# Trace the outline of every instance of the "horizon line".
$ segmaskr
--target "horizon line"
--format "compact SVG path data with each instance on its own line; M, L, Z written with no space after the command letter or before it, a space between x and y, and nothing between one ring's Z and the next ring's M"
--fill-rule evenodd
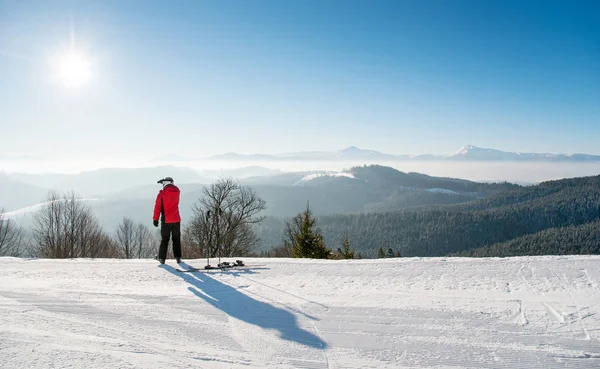
M201 155L187 154L168 154L155 156L150 159L150 162L163 161L178 161L191 160L195 161L210 160L216 160L227 156L250 157L262 156L266 158L275 158L281 160L289 159L308 160L323 160L325 159L302 157L294 157L294 155L303 155L318 154L325 155L337 154L352 150L356 150L363 153L370 152L374 154L396 157L397 160L424 157L431 157L439 159L450 158L458 155L465 150L486 150L499 153L523 155L542 155L565 156L574 156L578 155L600 157L600 154L588 153L582 151L572 152L534 151L509 151L502 149L478 146L470 144L466 144L449 154L437 154L425 153L419 154L399 153L393 153L351 145L338 150L306 150L272 153L252 152L254 153L230 151L218 153ZM0 155L0 162L10 161L25 162L71 162L74 160L67 158L53 158L43 155L26 154L21 152L17 154L6 154ZM85 161L99 162L107 160L90 157Z

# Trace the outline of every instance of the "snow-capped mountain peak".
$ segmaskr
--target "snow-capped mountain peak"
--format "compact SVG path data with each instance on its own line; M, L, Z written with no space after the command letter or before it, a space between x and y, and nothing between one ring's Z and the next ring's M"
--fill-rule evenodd
M518 158L520 155L517 153L510 152L506 152L494 149L484 148L477 147L469 144L463 147L459 150L450 156L446 157L446 159L464 159L487 160L510 160Z
M466 155L471 151L479 149L476 146L469 144L470 145L466 145L452 155Z

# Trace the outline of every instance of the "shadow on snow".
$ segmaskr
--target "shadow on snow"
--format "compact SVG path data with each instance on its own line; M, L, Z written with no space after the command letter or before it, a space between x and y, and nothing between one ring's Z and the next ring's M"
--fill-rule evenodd
M278 331L281 339L296 342L306 346L323 349L328 346L320 337L301 328L298 324L297 317L289 311L261 301L256 300L233 287L219 281L206 272L186 273L179 272L165 263L161 268L181 278L191 285L188 289L198 297L232 317L257 326ZM226 271L227 273L244 274L254 274L250 269Z

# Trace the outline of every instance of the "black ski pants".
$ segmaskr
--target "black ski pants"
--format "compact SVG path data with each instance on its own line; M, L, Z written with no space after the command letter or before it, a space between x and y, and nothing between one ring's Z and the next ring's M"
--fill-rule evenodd
M159 251L159 259L165 260L167 253L169 240L172 239L173 253L175 258L182 258L181 243L180 222L174 223L167 223L161 222L161 241Z

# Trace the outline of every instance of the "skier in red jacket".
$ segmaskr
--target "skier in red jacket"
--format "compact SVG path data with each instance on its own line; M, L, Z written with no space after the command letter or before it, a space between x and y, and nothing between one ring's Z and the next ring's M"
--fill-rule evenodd
M181 249L181 240L180 226L181 220L179 211L180 189L172 183L175 183L171 177L166 177L156 182L163 185L163 189L157 195L154 208L153 221L154 226L158 228L159 216L161 216L161 240L158 257L161 264L165 264L169 240L172 237L173 253L177 263L181 263L182 252Z

